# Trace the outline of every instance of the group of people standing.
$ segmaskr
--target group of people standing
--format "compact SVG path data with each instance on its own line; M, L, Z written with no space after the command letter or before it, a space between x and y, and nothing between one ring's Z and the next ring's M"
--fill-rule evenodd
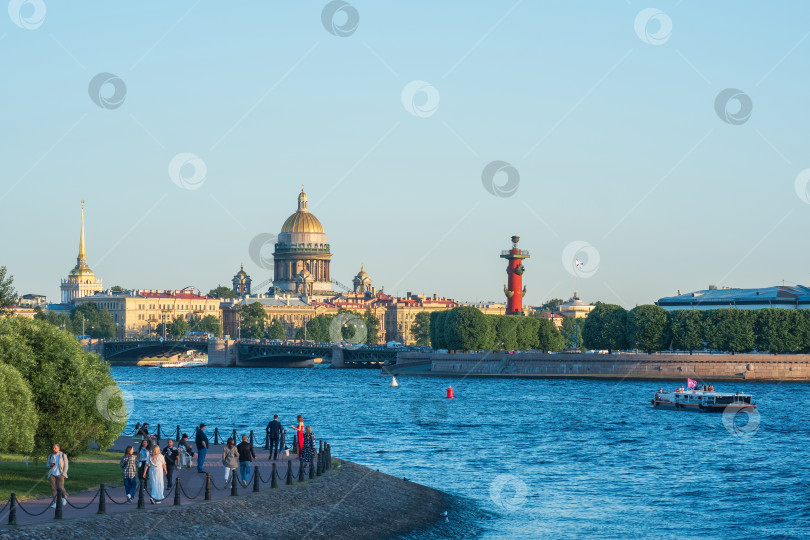
M131 503L136 494L139 480L149 492L151 504L160 504L164 497L166 486L171 486L174 472L184 467L190 467L194 453L188 439L188 435L184 433L177 447L170 438L162 450L157 443L148 433L148 423L136 426L137 434L143 438L136 454L133 446L127 446L125 453L120 462L127 502ZM246 435L242 435L239 445L233 438L228 438L223 450L222 461L226 485L231 479L231 475L238 473L244 486L251 476L251 462L257 458L255 452ZM289 426L296 431L298 454L301 462L311 462L315 454L315 438L310 426L305 426L302 416L298 414L297 425ZM284 433L277 414L266 428L271 460L276 460L284 444ZM205 432L206 424L202 423L196 428L194 442L197 452L197 473L205 473L204 465L209 447L209 440ZM67 459L65 455L63 469L59 468L60 458L53 458L57 466L56 472L65 472L61 482L62 491L67 469ZM58 480L50 481L55 495ZM54 453L57 454L58 445L54 445ZM49 464L53 460L49 456Z

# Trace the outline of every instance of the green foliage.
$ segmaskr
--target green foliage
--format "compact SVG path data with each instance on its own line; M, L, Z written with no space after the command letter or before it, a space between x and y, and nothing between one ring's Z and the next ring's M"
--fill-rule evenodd
M212 315L206 315L205 317L201 318L195 315L188 321L189 325L189 331L194 332L204 332L212 334L217 337L221 337L221 329L220 320L216 317Z
M114 285L116 286L111 287L110 291L115 292L123 292L128 290L119 285Z
M73 325L72 321L68 315L64 313L59 313L52 311L44 312L40 309L35 315L35 319L44 321L58 328L65 330L73 335L78 335L81 331L81 326L79 327L79 331L77 332L73 329Z
M662 350L669 347L671 339L670 329L668 323L667 311L659 306L655 305L642 305L634 308L627 314L626 323L627 342L630 347L634 346L649 353Z
M7 273L7 268L4 266L0 266L0 314L7 312L6 308L13 306L17 303L17 293L12 285L13 281L13 276L6 277Z
M169 328L169 332L172 338L179 338L183 337L185 333L190 331L190 326L183 316L177 316L172 322Z
M230 299L234 299L238 297L238 295L232 288L221 285L219 285L215 288L210 290L207 296L211 298Z
M563 299L556 298L552 298L542 305L537 311L538 313L543 311L554 312L558 306L564 303Z
M537 329L538 343L537 348L544 351L558 351L564 348L565 344L562 336L554 323L548 319L543 318L541 319L536 319L539 324Z
M370 309L367 309L364 314L363 318L365 322L367 334L366 339L367 346L376 346L379 342L380 319L372 313Z
M486 348L488 341L487 337L489 326L485 316L479 309L469 306L455 307L447 313L443 331L445 341L448 349L463 350L480 350Z
M490 320L494 331L494 342L490 344L495 349L513 350L518 349L518 337L517 333L518 325L518 317L510 315L492 315Z
M586 347L594 349L606 349L610 352L619 349L626 348L626 324L627 312L620 306L598 302L585 321L582 332Z
M15 368L30 387L38 416L33 455L42 457L48 454L52 444L59 443L67 453L79 453L87 449L93 440L102 448L108 448L125 428L126 412L120 389L110 374L109 366L94 354L85 352L79 342L66 331L58 329L44 321L19 318L0 319L0 361Z
M27 464L23 462L5 463L0 468L0 501L7 501L12 493L16 493L19 499L25 500L44 496L50 498L51 494L50 484L45 478L48 469L42 465L36 466ZM99 488L99 484L104 483L108 486L121 483L121 469L118 462L109 463L82 463L71 459L69 466L69 477L66 488L70 493ZM69 457L74 457L72 452ZM119 459L122 454L118 453Z
M267 320L267 316L262 304L258 302L243 304L239 309L239 316L241 332L241 338L246 339L259 339L264 337L265 333L265 327Z
M707 312L706 338L711 348L729 352L733 354L739 352L749 352L754 346L754 325L755 313L747 310L733 309L718 309Z
M91 302L86 302L73 309L71 316L71 327L74 332L79 332L84 331L84 335L88 335L92 338L99 339L114 338L116 334L116 326L113 317L106 308L99 310L95 303Z
M286 334L285 329L282 322L278 319L274 319L272 323L266 329L268 339L274 339L283 340L286 338Z
M38 420L30 388L19 372L13 367L0 362L0 451L9 452L16 452L28 454L34 449L34 441Z
M585 319L583 318L565 317L562 322L560 333L563 340L563 348L568 349L575 349L584 350L582 335L582 329Z
M540 328L542 324L539 318L521 316L517 316L518 325L517 330L517 345L519 350L528 350L538 348L540 343L539 338ZM557 332L556 326L553 331Z
M756 336L755 343L758 350L763 351L768 351L774 354L799 352L803 349L806 331L805 325L806 317L801 311L790 309L764 309L756 311L755 322L755 332Z
M410 327L411 336L414 340L416 345L425 346L430 344L432 332L431 331L431 325L432 313L422 311L416 315L413 322Z
M703 349L704 333L704 321L703 312L696 310L678 310L669 313L670 324L673 348L679 350L687 350L691 353L695 350Z
M296 331L295 339L321 342L328 342L332 341L330 335L329 328L334 316L326 314L320 314L308 320L305 326L306 332L303 326ZM354 335L354 327L350 325L351 329L344 327L345 328L341 328L341 338L346 339L344 336L350 333Z
M431 338L431 346L435 349L440 349L447 348L447 341L445 338L444 330L449 311L445 310L432 313L431 316L431 331L433 335Z

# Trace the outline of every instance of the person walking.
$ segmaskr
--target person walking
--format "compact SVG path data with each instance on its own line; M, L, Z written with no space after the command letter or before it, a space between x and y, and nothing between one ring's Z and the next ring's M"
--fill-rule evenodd
M227 438L227 444L223 450L222 462L225 470L224 472L225 484L227 485L230 478L239 468L239 454L237 449L234 444L235 442L233 438Z
M242 441L236 446L239 458L239 469L242 480L242 484L246 486L251 474L251 463L256 457L253 447L248 441L247 435L242 435Z
M305 431L303 438L303 443L302 450L300 455L300 459L302 463L307 462L311 462L313 459L315 451L315 438L310 426L306 426Z
M136 435L140 437L144 440L148 441L150 440L150 436L148 432L149 423L145 422L141 426L137 431Z
M298 415L297 417L298 425L291 425L290 427L296 430L297 444L298 453L300 458L301 451L303 447L304 423L302 416Z
M147 466L147 473L149 477L150 497L151 504L160 504L164 497L166 466L165 460L157 443L152 448L149 460Z
M183 433L179 442L178 446L178 450L180 454L179 464L181 468L191 468L191 461L194 455L191 445L188 440L188 435L185 433Z
M173 475L174 471L179 469L179 451L173 446L174 442L172 439L168 439L167 446L163 449L163 454L166 465L167 486L171 487L172 485Z
M54 444L52 448L52 452L47 459L46 465L49 467L48 477L50 481L54 503L50 506L56 508L57 489L61 490L62 494L62 505L67 503L65 487L64 482L67 477L69 462L67 455L62 452L59 444Z
M270 452L269 459L273 460L277 459L280 446L280 438L282 429L281 424L278 420L278 416L277 414L273 416L273 420L268 423L266 430L267 436L269 443L269 448Z
M197 472L202 473L204 472L203 467L208 447L208 438L204 432L206 425L203 423L197 428L195 436L195 444L197 448L198 455Z
M137 456L134 454L134 450L132 446L127 446L124 455L120 461L120 466L123 470L122 473L125 492L126 493L127 503L131 504L137 488L138 464Z
M144 484L145 489L148 485L147 479L145 474L150 455L149 441L146 440L141 441L138 453L138 465L139 463L138 477Z

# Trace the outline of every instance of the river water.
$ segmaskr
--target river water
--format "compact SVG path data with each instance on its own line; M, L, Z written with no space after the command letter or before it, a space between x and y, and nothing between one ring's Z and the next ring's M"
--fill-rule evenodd
M723 383L716 390L753 393L759 408L758 415L725 415L653 410L648 402L660 384L654 382L570 380L471 379L401 377L397 389L376 370L284 369L163 369L114 366L112 370L132 409L129 428L137 421L173 427L178 423L193 439L192 425L203 422L222 431L256 429L263 442L263 428L274 413L286 426L301 413L318 438L331 441L334 455L474 501L480 512L448 510L450 520L464 519L475 537L493 538L586 537L615 538L733 537L798 538L810 536L810 512L807 407L810 384ZM445 399L445 389L452 383L457 399ZM442 536L439 528L425 536Z

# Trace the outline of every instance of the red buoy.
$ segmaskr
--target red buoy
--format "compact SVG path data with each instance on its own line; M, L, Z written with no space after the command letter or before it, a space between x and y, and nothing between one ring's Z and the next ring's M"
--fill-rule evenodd
M447 389L447 393L446 397L449 399L454 399L453 390L452 386L449 386Z

